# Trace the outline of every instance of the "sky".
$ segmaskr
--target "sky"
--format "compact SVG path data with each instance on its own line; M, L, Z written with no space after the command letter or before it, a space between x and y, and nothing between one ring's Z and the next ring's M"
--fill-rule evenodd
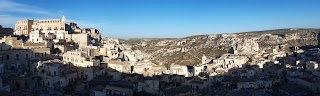
M64 15L67 19L67 22L76 22L80 27L87 28L97 28L102 34L104 37L125 38L178 38L195 35L208 34L234 33L239 32L256 31L286 28L320 28L320 0L0 0L0 25L8 26L14 26L17 20L28 19L40 20L41 19L51 19L60 18Z

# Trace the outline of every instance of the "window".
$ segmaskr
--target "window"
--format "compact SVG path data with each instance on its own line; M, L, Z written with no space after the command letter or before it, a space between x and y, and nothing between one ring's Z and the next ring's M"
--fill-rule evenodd
M7 56L6 54L6 59L9 60L10 59L8 54Z
M19 60L19 54L16 54L16 59Z

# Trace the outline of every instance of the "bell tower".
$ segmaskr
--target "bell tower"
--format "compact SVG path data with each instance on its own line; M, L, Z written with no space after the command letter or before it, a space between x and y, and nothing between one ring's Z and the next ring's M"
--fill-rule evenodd
M66 19L64 15L63 15L61 19L62 24L63 23L66 23Z

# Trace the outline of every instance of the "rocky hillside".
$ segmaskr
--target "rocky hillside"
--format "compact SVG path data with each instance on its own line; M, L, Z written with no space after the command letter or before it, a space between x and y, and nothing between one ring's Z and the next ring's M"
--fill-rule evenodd
M264 50L277 48L280 50L287 50L293 46L317 46L319 42L318 36L319 36L320 29L279 29L277 30L272 30L251 32L247 32L231 34L223 34L205 35L201 35L193 36L182 38L171 38L149 39L137 39L121 40L122 44L132 46L132 50L140 50L145 53L153 55L152 62L157 64L161 64L168 65L172 64L187 65L196 65L201 63L201 58L204 54L209 58L213 59L218 57L228 52L232 48L242 51L249 50Z

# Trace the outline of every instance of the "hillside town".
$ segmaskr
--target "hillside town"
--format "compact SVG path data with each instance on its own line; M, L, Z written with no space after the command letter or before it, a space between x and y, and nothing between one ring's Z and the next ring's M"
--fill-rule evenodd
M320 46L303 46L289 42L308 42L309 38L304 38L304 36L314 37L316 43L320 31L314 32L303 32L308 35L294 34L296 33L282 35L262 32L257 36L252 36L248 33L208 35L200 41L197 36L191 39L182 38L177 40L163 40L153 44L143 42L131 44L125 43L131 41L114 38L103 37L101 32L97 29L93 28L82 28L77 25L77 22L68 22L65 16L60 19L30 20L32 19L17 21L14 28L9 28L0 26L0 94L3 96L307 96L320 94L320 70L319 66ZM159 57L174 60L173 62L186 61L191 60L189 57L195 58L196 62L190 62L193 64L168 63L155 59ZM220 49L207 51L199 50L195 50L195 52L216 53L214 54L197 54L189 53L195 48L201 48L205 48ZM301 29L288 29L292 31L298 31ZM151 47L161 49L152 50ZM179 52L179 54L174 54L174 52ZM166 50L164 47L170 47ZM199 46L195 44L203 44ZM106 32L103 33L108 36Z

